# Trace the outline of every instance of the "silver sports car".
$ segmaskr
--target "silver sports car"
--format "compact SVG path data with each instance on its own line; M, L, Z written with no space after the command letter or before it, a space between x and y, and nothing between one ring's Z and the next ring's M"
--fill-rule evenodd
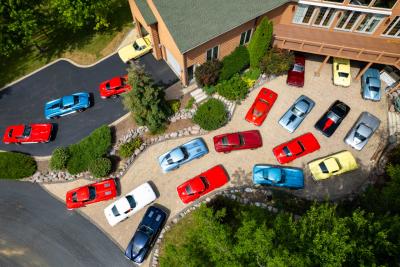
M346 136L344 141L353 148L357 150L361 150L367 143L375 131L376 131L380 124L380 120L371 114L367 112L363 112L358 119L355 124L351 129Z
M315 102L306 96L302 95L301 95L290 108L282 117L279 121L279 124L282 126L291 133L293 133L298 127L304 119L309 112L311 111L315 104Z

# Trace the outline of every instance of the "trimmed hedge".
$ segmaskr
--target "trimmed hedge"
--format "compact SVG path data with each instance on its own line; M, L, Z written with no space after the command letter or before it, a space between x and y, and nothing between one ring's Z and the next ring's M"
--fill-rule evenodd
M176 99L171 100L167 101L167 102L173 113L174 114L178 112L180 108L181 105L180 100Z
M37 165L35 160L30 156L24 154L12 152L0 152L0 179L18 179L31 176L35 173L37 169Z
M137 137L132 140L128 142L121 145L118 152L119 156L120 156L123 158L127 158L133 155L134 151L139 148L143 144L143 140L139 137Z
M227 112L225 109L224 104L219 100L212 98L207 101L199 106L192 120L197 124L203 129L208 131L217 129L223 126L227 123L228 119Z
M201 87L212 85L214 85L217 83L222 66L222 63L218 60L213 60L211 61L207 61L196 68L195 72L195 76L197 84Z
M288 51L289 50L284 50L276 48L272 48L272 49L268 51L262 59L260 66L261 69L265 74L270 75L282 75L287 73L287 72L294 63L294 55L293 53Z
M106 125L105 125L95 130L88 136L80 141L79 143L69 146L70 157L67 162L67 169L70 174L76 174L81 172L88 171L89 163L96 159L103 157L107 153L111 146L111 132L110 128Z
M245 81L243 81L239 74L235 74L232 78L226 81L223 81L215 86L217 93L229 100L240 100L245 99L246 95L247 95L249 86L248 85Z
M88 168L92 175L96 177L97 178L106 176L110 173L112 165L110 159L106 158L98 158L90 162Z
M239 46L229 55L224 58L222 62L223 66L220 73L219 80L221 81L230 79L231 77L237 73L239 73L243 70L249 66L250 59L249 58L249 53L246 47L244 46Z
M54 170L62 170L66 168L67 162L70 156L70 155L69 151L67 147L59 147L54 150L53 151L50 162L50 168Z
M250 65L252 69L259 67L262 58L265 54L270 46L272 40L273 34L273 22L268 20L268 18L264 17L259 25L256 29L252 37L248 46L249 55L250 59Z

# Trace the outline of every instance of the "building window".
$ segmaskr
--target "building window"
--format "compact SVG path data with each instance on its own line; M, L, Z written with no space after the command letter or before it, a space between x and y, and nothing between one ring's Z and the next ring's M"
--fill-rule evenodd
M333 16L335 12L335 9L323 7L320 7L318 13L313 24L315 26L325 27L329 27L332 21Z
M369 6L369 4L374 0L351 0L350 3L352 5L356 5Z
M392 21L389 25L385 30L383 34L384 35L392 37L400 37L400 16L397 16L396 18L392 20Z
M310 24L311 20L312 17L315 10L315 6L300 5L299 4L293 19L293 23L302 24Z
M351 31L352 29L355 25L361 14L361 12L353 11L347 10L349 11L342 11L343 13L337 25L336 24L336 29Z
M376 0L373 5L373 7L384 8L391 9L395 4L397 0Z
M248 43L250 39L252 31L251 29L250 29L246 31L241 34L240 43L240 45L243 45Z
M372 14L366 14L359 25L358 26L356 30L357 32L366 33L373 33L381 21L382 21L383 17L382 15Z
M216 46L208 50L207 51L207 60L211 60L216 59L218 58L218 54L219 46Z

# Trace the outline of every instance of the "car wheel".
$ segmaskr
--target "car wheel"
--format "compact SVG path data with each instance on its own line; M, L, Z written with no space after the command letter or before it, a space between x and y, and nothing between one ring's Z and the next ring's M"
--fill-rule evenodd
M19 142L14 143L17 145L21 145L21 143Z
M82 112L86 109L78 109L77 112Z
M118 98L118 95L112 95L111 98L116 99L114 98Z
M59 119L61 117L59 116L56 116L52 117L52 119Z

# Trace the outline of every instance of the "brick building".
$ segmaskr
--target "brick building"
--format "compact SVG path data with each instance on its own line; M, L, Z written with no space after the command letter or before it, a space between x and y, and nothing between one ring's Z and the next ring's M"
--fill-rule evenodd
M300 0L296 1L284 0L129 0L133 18L139 30L139 35L150 34L153 46L153 53L156 59L164 59L186 86L193 79L195 66L215 57L221 59L232 52L238 45L248 43L254 30L263 17L267 16L274 24L274 45L282 48L326 56L320 67L315 71L317 75L322 67L332 56L365 62L365 66L356 78L374 63L390 65L400 68L400 0Z

